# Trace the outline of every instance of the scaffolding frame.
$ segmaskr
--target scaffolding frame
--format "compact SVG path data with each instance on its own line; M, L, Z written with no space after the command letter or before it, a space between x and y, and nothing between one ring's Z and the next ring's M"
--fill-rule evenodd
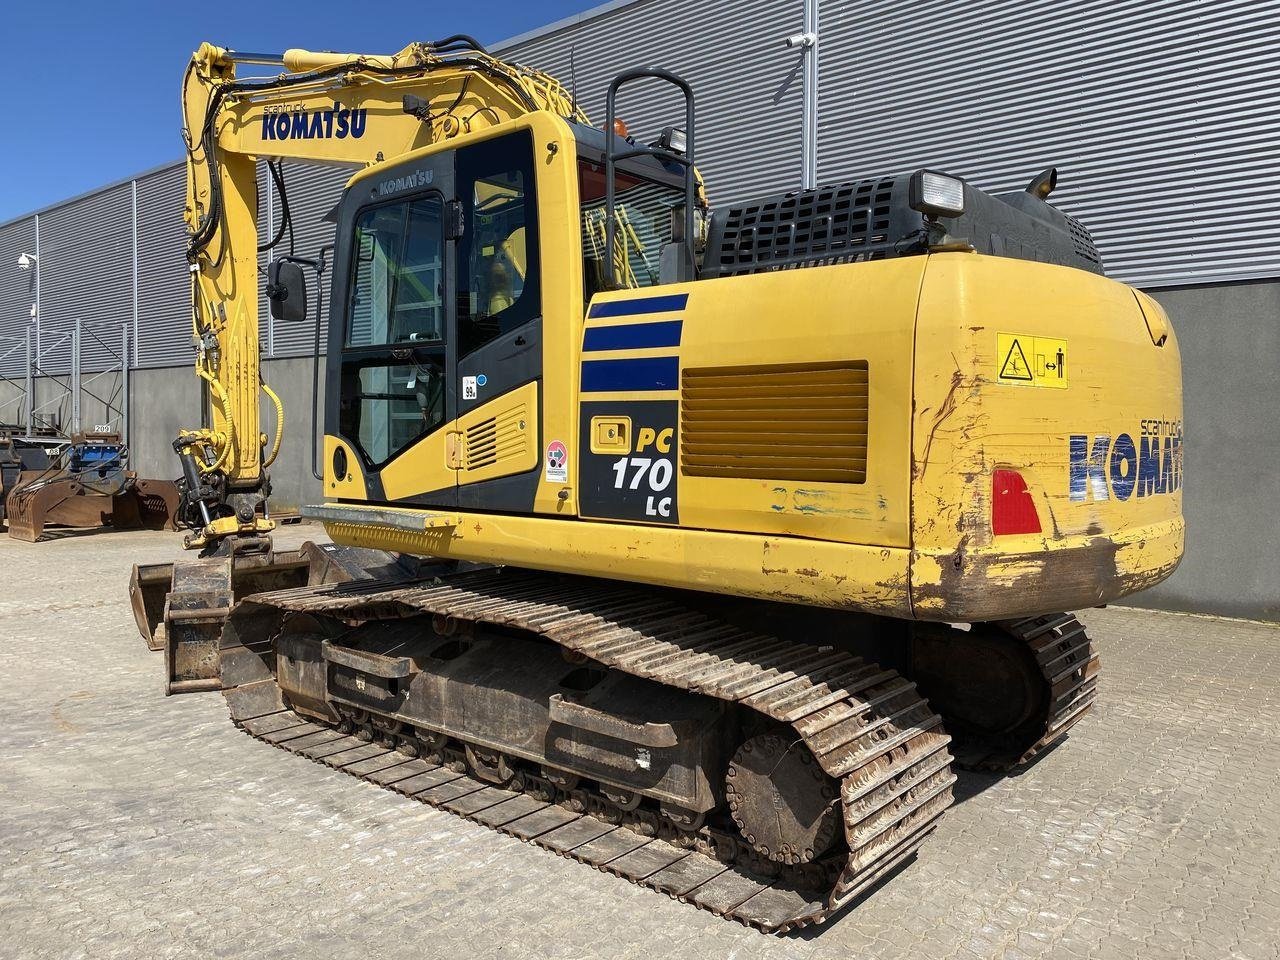
M66 438L84 433L83 400L86 395L101 403L107 414L105 422L93 424L93 432L118 434L124 443L128 443L129 421L129 357L131 321L96 323L77 317L55 338L49 338L50 326L42 323L39 340L33 325L27 329L25 337L0 337L0 369L20 350L22 373L17 376L0 375L0 380L16 388L16 395L0 403L0 422L22 427L22 438L38 440L37 430L44 429ZM108 366L87 375L84 369L84 346L87 339L97 343L105 352ZM70 360L68 373L54 372L49 361L54 352L69 342ZM41 424L41 412L52 407L60 409L70 401L70 427L66 431L57 419L46 418ZM119 379L105 397L96 392L93 386L103 379L119 374ZM56 385L52 396L38 402L37 385L42 379ZM11 421L5 411L15 404L17 414Z

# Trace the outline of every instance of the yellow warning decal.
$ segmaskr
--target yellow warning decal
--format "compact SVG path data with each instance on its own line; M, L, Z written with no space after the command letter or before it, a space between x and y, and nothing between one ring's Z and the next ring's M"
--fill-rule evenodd
M1068 387L1070 367L1067 340L997 332L997 380L1002 383L1063 389Z

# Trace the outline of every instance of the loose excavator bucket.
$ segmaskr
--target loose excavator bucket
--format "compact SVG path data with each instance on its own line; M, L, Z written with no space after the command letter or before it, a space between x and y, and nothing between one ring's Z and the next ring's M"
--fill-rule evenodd
M62 476L46 479L46 472L24 472L19 477L5 504L9 537L28 542L41 540L48 525L85 528L107 526L117 529L175 529L174 519L179 499L178 487L171 481L139 478L128 475L123 487L114 493L94 490L75 476Z
M223 626L238 600L254 594L302 586L339 583L368 578L398 579L410 576L412 562L382 551L317 544L307 541L298 550L275 551L270 548L180 561L176 563L134 565L130 578L129 593L136 624L149 649L166 653L166 695L221 690L219 647Z

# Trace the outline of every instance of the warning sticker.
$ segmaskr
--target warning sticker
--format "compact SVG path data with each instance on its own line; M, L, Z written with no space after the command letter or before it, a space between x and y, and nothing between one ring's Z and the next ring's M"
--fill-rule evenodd
M1069 386L1069 360L1066 340L1062 339L1003 333L997 333L997 380L1002 383L1063 389Z
M568 483L567 449L564 443L558 440L554 440L549 443L546 450L545 469L545 481L551 483Z

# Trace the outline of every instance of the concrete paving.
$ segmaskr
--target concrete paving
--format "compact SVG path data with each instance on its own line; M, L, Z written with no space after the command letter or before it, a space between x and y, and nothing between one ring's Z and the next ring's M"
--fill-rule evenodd
M130 563L171 559L180 554L175 534L76 535L33 546L0 538L4 640L0 645L0 957L454 957L551 958L620 957L1065 958L1275 958L1280 950L1280 626L1113 608L1083 614L1104 657L1101 705L1063 744L1018 777L961 774L958 800L918 860L833 923L794 937L766 936L253 741L233 728L217 695L162 697L162 661L137 638L124 594ZM287 546L321 531L294 526L279 539Z

